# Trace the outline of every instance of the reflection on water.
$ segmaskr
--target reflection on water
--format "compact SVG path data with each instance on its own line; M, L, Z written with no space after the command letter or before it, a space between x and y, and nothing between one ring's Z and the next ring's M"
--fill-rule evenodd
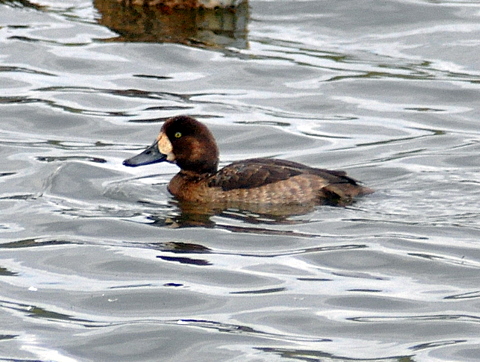
M233 219L238 219L248 223L262 224L263 223L278 223L287 222L289 216L301 215L312 211L315 207L315 203L284 205L256 204L237 203L213 204L208 203L202 204L187 202L178 202L178 206L180 211L180 216L175 220L179 226L191 226L200 225L205 226L210 224L212 227L211 217L215 215L221 215Z
M36 2L25 0L1 0L0 3L4 3L8 4L12 6L20 6L37 10L43 10L46 8Z
M306 214L314 210L316 204L300 205L285 205L281 206L271 205L251 205L235 208L233 206L185 203L174 200L169 201L167 206L150 201L138 200L144 211L144 217L142 221L152 226L173 228L192 227L220 228L235 232L270 234L277 234L311 236L307 234L296 233L289 230L278 231L255 227L253 225L293 225L305 222L292 219L294 216ZM108 193L111 198L122 198L121 194L130 193L122 187ZM232 221L236 220L245 225L241 226L236 226L215 221L215 217ZM67 211L75 215L84 215L86 211L74 208ZM125 217L138 218L136 214L130 215L126 209ZM172 196L167 196L170 200ZM103 211L107 209L102 207Z
M109 0L112 1L116 1L123 4L130 6L160 7L167 9L184 9L205 8L209 9L234 7L244 0Z
M248 47L247 35L248 11L248 6L245 1L236 8L188 10L179 9L175 10L151 7L127 6L121 3L109 0L95 0L94 5L100 14L99 23L119 34L119 36L111 39L112 41L127 42L156 42L177 43L196 46L211 47L233 47L241 49Z

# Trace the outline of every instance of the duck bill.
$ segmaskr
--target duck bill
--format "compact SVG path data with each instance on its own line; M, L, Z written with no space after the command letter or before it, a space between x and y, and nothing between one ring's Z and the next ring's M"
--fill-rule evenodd
M123 165L131 167L134 167L146 165L162 162L167 160L167 156L159 151L158 146L158 141L155 141L152 145L139 154L131 158L127 159L123 161Z

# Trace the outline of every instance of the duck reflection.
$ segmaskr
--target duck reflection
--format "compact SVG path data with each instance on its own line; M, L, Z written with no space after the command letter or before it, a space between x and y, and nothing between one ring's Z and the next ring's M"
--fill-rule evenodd
M177 200L173 200L169 202L169 208L163 210L157 213L150 213L146 218L150 221L150 225L158 227L181 228L198 227L224 229L232 232L236 232L269 235L277 235L305 237L316 237L319 235L296 232L291 230L277 229L274 227L280 225L292 225L301 224L308 222L309 218L308 214L312 212L318 204L294 205L283 206L275 205L248 205L233 204L225 205L200 204L181 202ZM142 201L142 204L146 205L155 206L154 203Z
M111 0L94 0L94 5L100 15L98 22L120 35L110 41L131 42L160 42L177 43L194 46L220 48L232 47L243 49L248 47L247 36L248 6L246 1L241 2L238 6L225 8L213 8L187 9L156 6L135 6Z
M294 223L289 217L307 214L314 210L314 204L294 205L275 205L235 203L231 202L227 204L201 204L190 202L182 202L178 201L177 205L180 211L180 215L175 219L175 223L171 226L185 227L192 226L216 226L211 217L218 216L234 220L238 220L251 225L260 224L266 225L271 224L289 224ZM254 228L255 232L259 232L259 228ZM233 226L229 227L235 231Z

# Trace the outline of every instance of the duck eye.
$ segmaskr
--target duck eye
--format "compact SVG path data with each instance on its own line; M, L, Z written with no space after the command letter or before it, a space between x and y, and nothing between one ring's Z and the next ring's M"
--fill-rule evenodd
M180 138L182 135L182 133L180 132L176 132L174 135L175 138Z

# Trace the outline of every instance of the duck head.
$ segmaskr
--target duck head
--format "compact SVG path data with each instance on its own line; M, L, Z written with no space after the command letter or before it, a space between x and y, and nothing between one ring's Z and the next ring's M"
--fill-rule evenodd
M218 148L213 136L207 127L193 118L186 116L179 116L168 119L164 124L158 136L151 146L146 149L141 153L123 162L124 166L136 167L165 161L177 164L183 171L190 171L201 174L204 173L216 173L218 165Z

